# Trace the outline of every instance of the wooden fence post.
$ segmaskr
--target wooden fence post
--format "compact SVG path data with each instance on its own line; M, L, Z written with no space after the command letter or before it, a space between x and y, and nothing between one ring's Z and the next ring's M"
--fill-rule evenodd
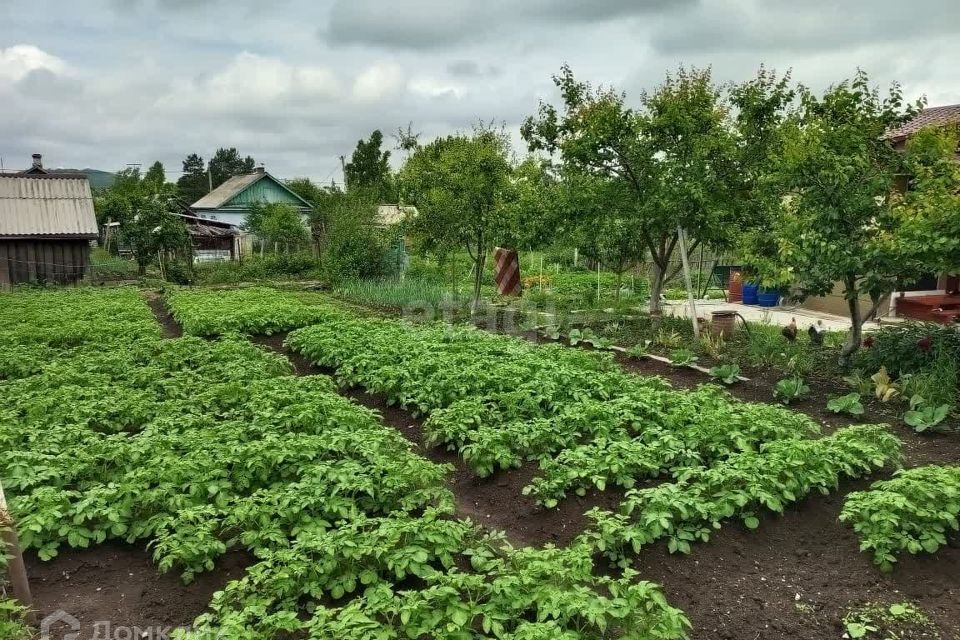
M9 556L8 566L14 598L27 609L26 619L29 624L35 625L37 621L30 592L28 580L14 521L8 509L3 490L2 484L0 484L0 539L4 544L5 549L0 549L0 552L5 553Z

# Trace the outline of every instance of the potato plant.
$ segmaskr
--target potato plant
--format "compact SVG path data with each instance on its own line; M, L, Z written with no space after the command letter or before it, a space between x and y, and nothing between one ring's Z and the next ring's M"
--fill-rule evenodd
M174 318L188 335L213 336L237 332L245 334L263 334L268 335L312 324L328 317L323 308L305 303L293 294L265 287L253 287L244 289L222 290L178 289L166 294L166 302Z
M185 581L214 567L217 558L231 548L244 548L258 559L245 575L216 594L211 608L184 637L417 637L682 638L689 626L683 613L669 605L657 586L626 576L616 579L594 577L589 550L516 550L467 520L456 519L446 477L450 469L417 456L406 439L371 412L338 395L332 380L324 376L293 377L288 360L233 336L213 341L192 337L162 341L152 320L143 336L123 329L53 348L51 360L0 383L0 471L23 544L47 560L65 547L86 547L112 538L148 544L161 571L179 570ZM82 337L84 329L64 319L64 331ZM144 300L128 298L128 302L145 311ZM17 346L36 346L26 339Z
M650 488L629 490L618 513L594 509L587 514L595 523L580 539L620 566L629 566L629 555L658 540L665 539L671 552L690 553L692 542L709 540L712 531L721 527L724 520L738 517L748 529L758 528L763 510L782 513L787 505L800 500L813 491L826 493L835 488L841 478L855 478L865 476L885 466L899 463L900 441L881 425L866 425L842 429L825 438L774 441L755 451L747 451L733 455L712 467L692 467L678 474L676 481Z
M740 403L714 385L691 391L674 389L661 380L630 375L615 368L608 357L552 345L535 346L527 342L470 329L413 325L397 321L360 318L342 311L336 319L296 331L288 337L288 344L321 365L334 367L341 382L385 394L389 400L428 416L424 426L428 442L455 449L478 475L484 476L534 460L540 464L540 474L526 490L550 508L570 492L583 493L591 485L603 490L609 483L631 488L638 480L667 473L672 467L709 464L734 452L753 449L771 439L807 437L817 433L816 425L806 417L775 407Z
M840 516L841 521L852 525L860 539L862 551L871 551L879 568L886 572L892 571L897 560L897 555L906 552L911 554L935 552L960 530L960 466L935 466L931 465L901 471L891 479L874 483L869 490L849 493Z

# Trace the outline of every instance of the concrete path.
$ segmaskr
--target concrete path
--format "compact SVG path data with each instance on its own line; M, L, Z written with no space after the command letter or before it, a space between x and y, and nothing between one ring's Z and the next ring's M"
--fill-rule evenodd
M844 317L797 307L763 307L733 303L717 300L696 300L697 315L708 319L713 311L737 311L748 321L783 326L789 324L792 318L796 318L798 329L804 331L820 319L828 331L849 331L851 324L850 320ZM682 317L689 317L689 306L687 302L675 301L666 301L663 308L665 314ZM865 331L875 327L876 323L870 322L863 327Z

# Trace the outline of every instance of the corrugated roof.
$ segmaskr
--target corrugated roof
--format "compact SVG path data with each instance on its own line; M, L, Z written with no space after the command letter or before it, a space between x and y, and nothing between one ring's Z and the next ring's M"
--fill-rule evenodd
M191 207L201 209L215 209L223 206L239 193L254 183L268 175L264 172L257 172L253 173L233 176L196 202Z
M46 236L51 237L96 238L98 231L90 185L85 177L73 178L53 177L49 176L0 176L0 237Z
M253 173L248 173L238 176L234 176L215 189L189 206L194 209L218 209L227 205L243 191L264 178L268 178L302 203L304 207L311 207L310 203L305 200L281 181L275 178L265 171L258 170Z
M897 141L907 138L927 126L942 126L952 124L960 124L960 104L955 104L923 109L914 118L900 126L887 132L886 139Z

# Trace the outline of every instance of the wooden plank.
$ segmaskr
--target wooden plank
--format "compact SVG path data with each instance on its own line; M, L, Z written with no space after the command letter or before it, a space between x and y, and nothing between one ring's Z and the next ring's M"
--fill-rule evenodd
M9 289L11 282L11 278L9 258L9 253L10 243L5 241L0 241L0 289Z

